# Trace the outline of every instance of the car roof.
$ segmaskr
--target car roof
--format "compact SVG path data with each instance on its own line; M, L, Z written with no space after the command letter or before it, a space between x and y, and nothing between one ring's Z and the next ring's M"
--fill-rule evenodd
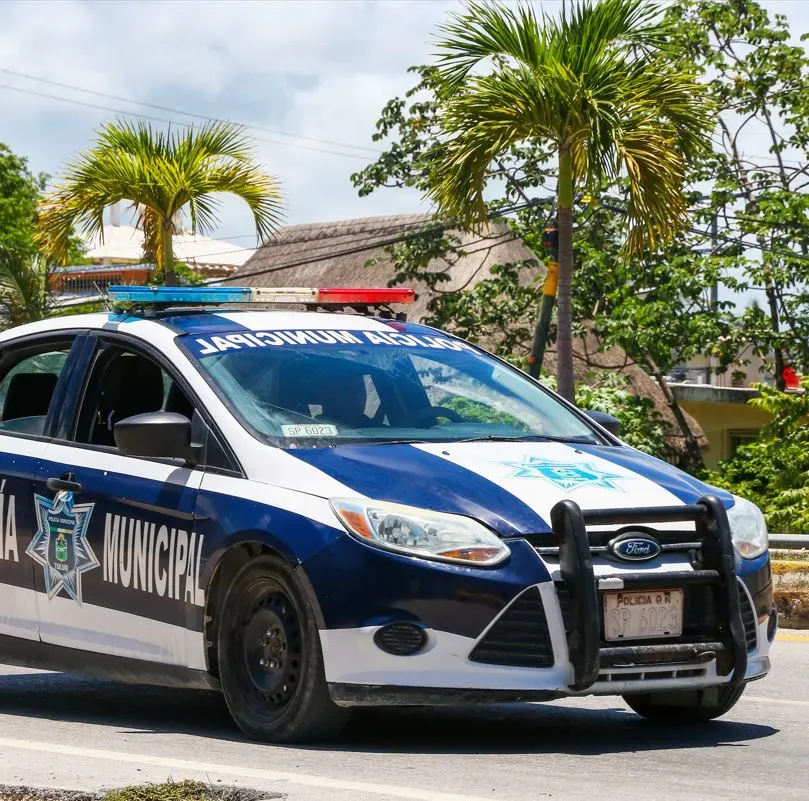
M0 343L43 332L74 331L78 329L115 330L141 335L156 326L175 335L202 335L214 333L235 333L240 331L289 330L300 329L390 331L418 333L419 331L435 333L435 329L420 324L403 322L350 313L282 310L197 309L186 311L166 311L147 316L143 314L108 312L59 316L14 327L0 333Z

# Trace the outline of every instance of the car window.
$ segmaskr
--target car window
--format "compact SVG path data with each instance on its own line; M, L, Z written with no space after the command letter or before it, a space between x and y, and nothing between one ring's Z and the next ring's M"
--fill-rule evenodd
M138 414L157 411L169 411L182 414L190 419L194 411L193 404L180 386L155 360L137 351L118 347L107 347L98 353L91 370L84 396L79 412L75 438L78 442L115 448L114 425L121 420Z
M57 382L66 362L70 346L66 343L63 347L55 348L51 345L48 349L31 354L28 350L26 355L18 360L10 359L8 368L0 381L0 431L37 435L43 435L47 416Z
M588 424L524 374L459 340L440 334L389 334L383 337L375 332L287 331L255 333L250 339L224 336L181 341L191 357L241 420L259 436L285 447L320 447L341 442L452 441L479 439L520 439L545 438L594 443L602 441Z

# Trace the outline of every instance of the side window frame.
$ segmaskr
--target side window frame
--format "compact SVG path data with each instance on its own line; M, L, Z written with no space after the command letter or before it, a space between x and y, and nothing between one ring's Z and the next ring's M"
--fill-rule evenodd
M50 350L58 350L67 345L67 357L58 377L49 405L42 434L36 434L6 430L0 432L4 436L19 437L41 441L49 441L53 438L69 396L68 389L75 375L83 369L81 360L87 345L87 331L64 330L43 332L3 342L0 346L0 382L4 379L7 373L28 356L22 355L18 358L8 358L17 354L30 352L31 356Z
M103 350L111 347L124 348L154 361L183 391L209 431L209 435L213 436L226 464L198 464L197 469L234 476L243 477L244 473L238 460L217 426L197 395L174 365L158 350L142 339L124 334L108 332L92 332L88 337L87 360L82 376L78 376L76 390L73 395L75 401L69 420L61 433L60 439L69 446L96 450L118 452L117 449L91 443L77 442L76 437L81 411L87 394L94 367Z

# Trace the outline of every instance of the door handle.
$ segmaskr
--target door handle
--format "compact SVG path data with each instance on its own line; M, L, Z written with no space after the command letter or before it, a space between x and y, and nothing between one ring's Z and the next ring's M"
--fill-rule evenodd
M71 472L63 474L60 478L52 477L46 478L46 485L49 490L56 492L70 492L77 494L82 491L82 487L81 483L75 480L75 474Z

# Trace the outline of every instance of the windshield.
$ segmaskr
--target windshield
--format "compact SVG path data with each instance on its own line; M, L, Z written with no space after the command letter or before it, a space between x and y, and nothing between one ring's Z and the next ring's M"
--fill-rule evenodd
M204 339L181 338L182 345L242 422L261 438L284 447L319 447L350 443L443 442L496 439L555 439L593 443L601 441L588 425L517 370L503 364L459 340L437 333L405 333L366 331L270 331L210 336Z

